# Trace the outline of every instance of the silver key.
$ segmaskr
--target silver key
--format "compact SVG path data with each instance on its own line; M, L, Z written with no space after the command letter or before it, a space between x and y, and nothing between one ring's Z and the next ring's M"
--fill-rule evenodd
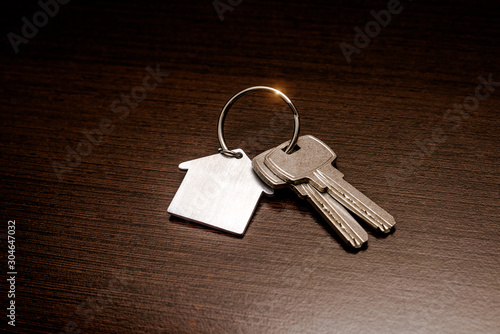
M343 179L343 174L331 165L336 158L336 154L325 144L318 139L309 135L299 137L297 144L300 149L290 154L286 154L281 148L285 147L288 143L286 142L269 152L265 158L264 163L269 169L273 173L278 177L290 183L297 185L303 183L310 183L321 192L326 191L336 200L345 207L356 214L374 228L385 233L389 233L391 229L396 223L393 217L363 194Z
M289 183L281 179L277 176L265 165L264 161L266 157L274 148L255 157L252 162L253 169L266 184L273 188L291 187L302 199L307 199L344 241L355 248L360 248L368 240L368 236L366 232L348 212L344 207L343 207L326 192L320 192L308 183L294 184ZM279 147L274 149L281 149Z

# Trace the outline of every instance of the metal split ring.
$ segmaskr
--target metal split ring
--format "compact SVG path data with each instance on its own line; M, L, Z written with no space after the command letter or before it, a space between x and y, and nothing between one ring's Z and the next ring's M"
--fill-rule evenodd
M228 149L223 134L224 122L228 111L235 102L246 94L256 91L270 91L281 97L288 105L292 109L294 120L294 130L292 138L289 144L285 149L285 153L291 153L297 142L299 134L300 126L299 115L297 109L289 98L279 90L265 86L254 86L241 91L233 96L224 106L220 114L218 122L218 139L221 147L219 150L220 153L231 157L241 158L243 154Z

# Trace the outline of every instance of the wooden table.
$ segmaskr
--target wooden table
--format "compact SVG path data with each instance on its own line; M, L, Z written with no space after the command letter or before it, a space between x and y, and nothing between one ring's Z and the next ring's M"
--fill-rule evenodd
M34 1L2 4L3 39L1 59L1 209L2 313L2 331L23 333L496 333L500 326L499 198L500 8L492 4L461 1L368 2L243 1L215 0L190 3L179 1L148 2L74 1L44 7ZM273 198L262 198L244 237L237 237L170 216L166 210L185 174L177 168L181 162L217 153L217 120L222 106L236 92L256 84L279 88L293 100L301 115L301 133L315 135L334 149L338 156L337 166L348 181L397 218L396 230L386 237L369 231L368 247L356 252L346 248L312 207L288 190L278 191ZM241 147L251 157L290 138L292 130L292 115L280 99L258 92L238 101L226 119L226 140L231 148ZM15 275L8 274L8 246L15 244ZM8 325L8 306L15 300L15 327ZM9 298L7 278L15 276L15 297ZM15 221L15 241L7 240L9 221Z

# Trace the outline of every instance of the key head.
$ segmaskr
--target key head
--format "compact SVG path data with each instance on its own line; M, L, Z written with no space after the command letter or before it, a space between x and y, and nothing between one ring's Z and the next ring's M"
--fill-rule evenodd
M290 154L286 154L283 150L288 144L288 141L269 151L264 160L265 166L274 174L281 179L294 184L298 184L309 181L314 171L325 165L332 165L337 156L328 146L314 136L309 135L305 135L298 138L297 145L297 149Z
M276 148L274 148L261 153L252 159L252 165L253 169L262 181L272 188L277 189L287 187L287 182L280 178L275 174L266 166L264 162L266 158L266 156ZM281 145L277 148L280 149Z

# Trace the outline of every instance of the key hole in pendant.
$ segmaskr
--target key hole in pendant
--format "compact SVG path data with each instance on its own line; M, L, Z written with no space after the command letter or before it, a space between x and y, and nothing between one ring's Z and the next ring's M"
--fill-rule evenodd
M287 154L291 154L295 152L296 152L302 148L298 147L300 146L296 144L290 153ZM285 151L288 146L287 144L286 146L282 148L282 151L285 152Z

